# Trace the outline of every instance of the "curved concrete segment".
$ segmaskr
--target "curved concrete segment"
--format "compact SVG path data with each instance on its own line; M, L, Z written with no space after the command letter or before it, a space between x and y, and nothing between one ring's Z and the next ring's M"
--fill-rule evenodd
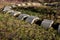
M14 11L10 13L12 16L16 16L21 14L21 12L15 11Z
M15 11L13 10L8 10L7 13L11 13Z
M58 32L60 35L60 24L58 27Z
M21 4L17 4L18 7L21 7Z
M55 21L51 20L44 19L41 24L41 26L45 28L46 29L50 28L54 22Z
M30 3L26 3L27 5L27 7L31 7L33 5Z
M14 3L12 6L11 4L12 8L16 8L17 7Z
M26 7L26 4L25 3L21 3L22 8L23 7Z
M39 7L43 5L39 3L32 3L32 6Z
M17 19L24 20L28 17L30 16L26 14L21 14L17 17L19 18Z
M10 6L5 6L3 10L5 12L9 10L11 10L12 7Z
M40 19L39 18L34 16L29 16L26 20L26 22L30 22L28 23L32 24L36 21Z
M49 6L58 7L60 6L60 3L44 3L45 6Z

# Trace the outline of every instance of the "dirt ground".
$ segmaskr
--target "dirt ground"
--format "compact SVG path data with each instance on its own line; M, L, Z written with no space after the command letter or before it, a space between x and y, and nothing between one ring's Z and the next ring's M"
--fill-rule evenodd
M0 2L0 8L2 8L6 5L12 4L9 2Z
M5 5L2 4L0 4L0 8L1 8Z

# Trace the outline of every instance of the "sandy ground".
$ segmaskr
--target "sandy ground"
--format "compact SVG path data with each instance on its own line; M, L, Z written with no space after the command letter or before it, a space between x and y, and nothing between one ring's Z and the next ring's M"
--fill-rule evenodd
M0 4L0 8L4 7L4 5L2 4Z
M12 4L8 2L0 2L0 8L2 8L6 5Z

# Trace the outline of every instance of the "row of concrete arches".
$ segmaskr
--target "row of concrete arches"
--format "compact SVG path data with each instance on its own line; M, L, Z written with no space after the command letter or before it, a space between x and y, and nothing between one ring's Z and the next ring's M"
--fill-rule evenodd
M58 23L54 24L54 20L50 20L46 19L40 20L40 18L35 16L31 16L27 14L25 14L21 12L12 10L12 7L10 6L5 6L2 11L10 14L10 15L15 17L20 20L23 20L31 24L35 23L36 24L45 28L46 29L48 29L52 27L58 31L59 34L60 32L60 24Z

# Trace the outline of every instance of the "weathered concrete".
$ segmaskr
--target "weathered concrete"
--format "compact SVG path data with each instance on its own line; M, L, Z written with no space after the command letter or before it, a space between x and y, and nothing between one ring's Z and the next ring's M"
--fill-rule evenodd
M58 7L60 6L60 3L44 3L45 6L49 6Z
M21 7L21 4L17 4L18 7Z
M9 10L11 10L12 7L10 6L5 6L3 10L5 12Z
M26 14L25 14L20 14L18 17L18 19L22 20L26 20L24 19L30 16Z
M32 6L37 7L39 7L43 5L39 3L38 3L32 3Z
M54 22L55 21L51 20L44 19L41 24L41 26L45 28L46 29L50 28Z
M30 3L26 3L27 5L27 7L31 7L33 5Z
M32 24L37 20L39 20L39 18L34 16L29 16L26 20L26 22L30 22L28 23Z
M10 6L12 6L12 8L16 8L17 6L18 5L14 4Z
M22 8L23 7L26 7L26 4L25 3L21 3Z
M60 35L60 24L58 27L58 32Z
M10 15L15 16L22 14L20 13L22 12L15 11L13 12L11 12Z
M7 13L11 13L15 11L13 10L8 10Z

